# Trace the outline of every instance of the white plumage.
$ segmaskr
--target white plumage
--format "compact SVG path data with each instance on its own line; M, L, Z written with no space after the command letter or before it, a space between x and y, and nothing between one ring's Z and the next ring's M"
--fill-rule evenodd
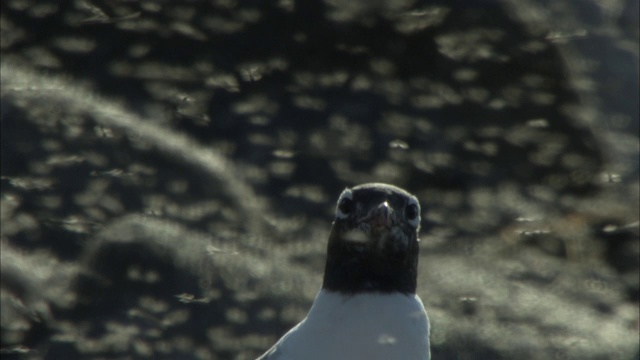
M427 315L419 297L414 294L407 295L398 293L383 294L369 293L346 295L321 289L318 294L308 315L304 320L282 337L278 343L261 359L267 360L355 360L359 359L376 360L400 359L405 360L429 360L429 325Z

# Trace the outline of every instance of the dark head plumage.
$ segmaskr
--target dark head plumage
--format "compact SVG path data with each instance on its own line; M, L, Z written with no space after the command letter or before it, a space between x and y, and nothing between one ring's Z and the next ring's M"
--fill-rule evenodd
M417 198L406 191L393 185L372 183L357 186L343 191L338 200L335 219L329 238L323 288L327 290L353 294L363 292L380 292L384 293L399 292L408 294L416 292L418 256L419 251L418 236L420 225L420 206Z

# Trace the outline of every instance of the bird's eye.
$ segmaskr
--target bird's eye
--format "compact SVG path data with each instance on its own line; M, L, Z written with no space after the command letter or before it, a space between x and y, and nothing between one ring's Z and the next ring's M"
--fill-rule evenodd
M409 204L406 208L405 213L408 220L415 220L418 215L418 209L417 205L413 204Z
M348 198L343 198L340 202L338 206L338 210L344 215L346 215L350 214L353 210L354 204L352 199Z

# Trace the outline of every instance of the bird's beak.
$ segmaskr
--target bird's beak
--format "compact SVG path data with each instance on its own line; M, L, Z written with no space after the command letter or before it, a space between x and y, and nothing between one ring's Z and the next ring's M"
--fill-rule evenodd
M390 229L393 224L394 209L389 206L388 202L385 201L372 210L368 218L371 225L372 230L379 230L386 229L386 230Z
M365 216L357 221L357 226L341 234L342 239L349 242L356 243L366 243L374 239L378 239L390 233L395 223L395 212L391 206L386 201L381 203L373 209Z

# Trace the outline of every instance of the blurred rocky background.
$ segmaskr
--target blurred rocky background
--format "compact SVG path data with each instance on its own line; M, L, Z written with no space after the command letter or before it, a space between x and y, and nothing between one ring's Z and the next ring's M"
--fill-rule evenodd
M423 205L419 291L431 317L433 359L638 359L639 339L639 217L638 0L483 1L347 0L213 1L2 0L0 17L1 81L1 355L8 359L254 359L304 316L321 284L325 247L337 196L344 187L372 181L395 183L418 196Z

